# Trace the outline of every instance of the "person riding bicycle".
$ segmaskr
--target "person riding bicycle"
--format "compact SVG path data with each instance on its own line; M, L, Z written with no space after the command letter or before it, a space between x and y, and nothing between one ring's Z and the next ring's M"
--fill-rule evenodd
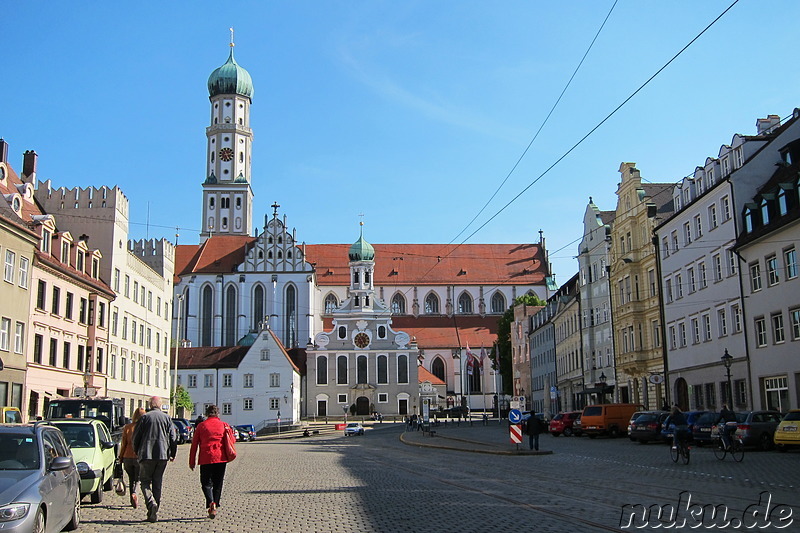
M730 449L731 441L731 436L737 430L736 417L734 412L730 410L727 404L723 404L717 422L719 428L719 432L723 445L726 450Z
M674 427L673 434L673 448L677 449L680 443L685 443L688 439L689 433L687 416L680 410L678 406L673 406L670 416L664 421L664 426L668 428L671 423Z

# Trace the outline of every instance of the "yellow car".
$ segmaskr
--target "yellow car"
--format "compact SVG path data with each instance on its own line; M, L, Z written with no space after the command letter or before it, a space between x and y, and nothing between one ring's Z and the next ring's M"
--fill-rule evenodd
M777 450L784 453L790 447L800 447L800 409L795 409L788 412L779 424L775 431L773 439Z

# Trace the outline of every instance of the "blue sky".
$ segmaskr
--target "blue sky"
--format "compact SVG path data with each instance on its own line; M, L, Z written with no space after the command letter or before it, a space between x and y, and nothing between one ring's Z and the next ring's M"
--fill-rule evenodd
M178 226L181 244L197 243L209 107L206 78L227 59L230 26L236 27L236 60L251 73L255 89L252 106L254 226L258 228L276 200L301 240L311 243L353 242L358 236L359 213L364 213L365 237L374 243L445 243L463 240L536 178L717 16L733 1L619 1L577 76L535 143L476 224L457 237L507 176L551 108L613 4L613 0L563 2L383 1L145 2L24 2L4 1L0 37L4 68L0 85L0 134L10 145L10 164L20 171L23 150L34 149L39 155L39 179L52 179L55 186L119 185L131 201L131 237L173 237ZM575 257L589 195L601 209L614 210L619 163L633 160L647 181L675 183L739 133L755 134L755 119L773 113L785 117L799 104L800 70L792 66L800 37L786 23L798 19L800 4L794 1L742 0L628 104L510 206L468 240L473 243L534 243L543 229L559 283L565 282L577 269Z

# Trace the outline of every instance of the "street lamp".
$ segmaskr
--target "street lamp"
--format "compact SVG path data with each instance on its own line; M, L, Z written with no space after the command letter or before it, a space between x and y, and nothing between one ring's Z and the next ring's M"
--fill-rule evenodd
M733 358L728 352L726 347L724 354L721 358L724 366L726 370L727 378L727 400L729 404L728 408L733 409L732 402L731 372L730 368L731 369Z
M606 377L603 371L600 375L599 377L600 383L600 403L603 404L605 403Z

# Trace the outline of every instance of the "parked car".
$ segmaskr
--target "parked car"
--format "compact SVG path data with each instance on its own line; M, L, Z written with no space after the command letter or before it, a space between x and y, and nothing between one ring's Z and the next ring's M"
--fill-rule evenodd
M178 444L184 444L191 441L193 432L192 428L180 419L171 419L176 429L177 436L178 440Z
M32 424L0 425L0 515L3 531L56 531L77 529L81 520L81 501L80 478L71 453L60 430L47 423L39 422Z
M694 425L701 416L708 411L697 410L695 411L685 411L684 414L687 419L687 423L689 434L688 440L691 440L691 434L694 428ZM666 442L671 443L673 438L674 430L674 424L670 423L661 429L662 436Z
M104 492L112 490L114 464L116 460L115 444L105 423L96 419L59 419L49 421L61 431L72 453L81 481L81 497L90 495L92 503L102 503Z
M755 446L762 450L770 450L773 446L773 436L782 418L782 414L777 411L765 410L759 411L751 411L742 413L744 416L744 420L738 420L738 412L737 417L738 426L737 434L742 440L743 446Z
M647 411L634 411L636 412L632 413L628 422L627 431L627 433L632 441L636 441L634 440L636 439L630 436L631 432L631 429L632 425L636 418L637 418L642 414L646 412Z
M791 447L800 447L800 409L795 409L788 412L779 424L774 433L773 441L776 447L779 452L784 452Z
M647 411L640 414L630 425L629 436L632 441L637 441L642 444L664 440L661 431L664 422L669 415L668 411Z
M579 419L581 411L572 411L570 412L560 413L554 416L549 425L549 430L550 434L557 437L562 434L565 436L573 436L573 427L576 419Z
M0 411L2 415L0 419L0 423L9 424L20 424L23 422L20 410L16 407L0 407Z
M599 435L607 435L613 438L621 435L625 431L626 425L630 423L630 419L633 413L639 410L643 410L643 406L639 404L598 404L585 407L582 413L582 431L587 434L590 438L594 438Z
M582 412L578 412L577 416L573 422L572 430L574 436L579 437L583 436L582 425Z
M344 436L357 435L364 435L364 429L362 425L358 422L348 422L344 430Z
M710 411L705 413L698 418L694 424L692 434L693 441L698 446L703 446L707 444L711 444L716 437L716 432L712 431L720 416L719 412ZM745 419L745 413L735 413L737 423L742 423Z
M247 436L245 440L250 441L255 440L257 435L253 424L245 424L243 425L237 425L236 428L241 431Z

